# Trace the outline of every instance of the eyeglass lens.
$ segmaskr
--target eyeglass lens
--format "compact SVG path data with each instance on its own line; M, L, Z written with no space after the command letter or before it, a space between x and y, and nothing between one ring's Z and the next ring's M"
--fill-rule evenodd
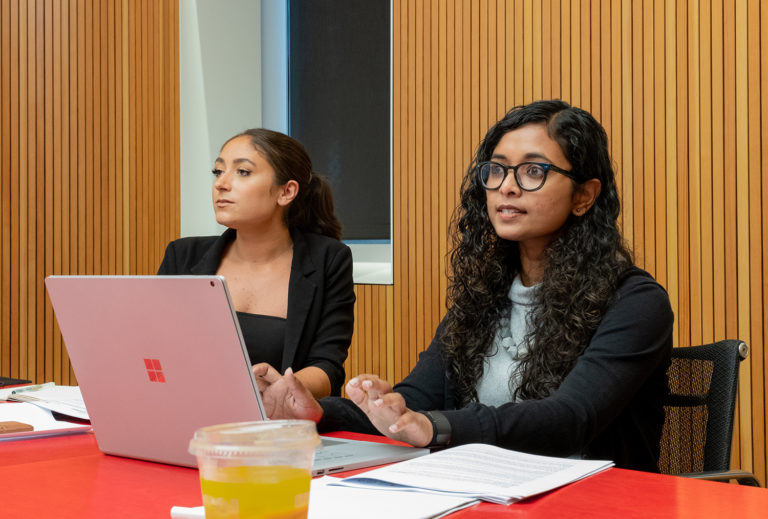
M513 170L519 187L524 190L536 190L544 183L546 176L546 170L542 165L533 163L525 163L518 165L515 171L515 167L505 167L500 164L492 162L488 162L480 165L480 174L481 180L485 187L492 189L496 189L500 187L507 175L507 170Z

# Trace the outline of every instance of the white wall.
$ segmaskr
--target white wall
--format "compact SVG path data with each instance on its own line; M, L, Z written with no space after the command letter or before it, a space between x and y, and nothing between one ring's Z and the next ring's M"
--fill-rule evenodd
M266 128L288 134L288 0L261 0L261 46L262 68L262 126Z
M216 223L211 201L212 167L222 144L230 137L246 129L262 126L261 43L261 2L257 0L180 0L180 52L181 236L220 234L224 228Z

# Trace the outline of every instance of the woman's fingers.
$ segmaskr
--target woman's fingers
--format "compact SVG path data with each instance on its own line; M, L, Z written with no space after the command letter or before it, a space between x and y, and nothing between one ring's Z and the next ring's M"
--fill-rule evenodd
M389 383L373 375L361 375L350 380L346 387L348 396L368 417L376 428L383 434L396 439L410 442L409 430L411 421L407 415L416 414L408 409L402 395L393 391ZM425 444L432 438L430 429L428 440ZM406 428L405 434L401 430L401 426ZM416 438L421 437L417 430Z
M382 394L392 393L392 386L387 382L374 375L364 374L353 378L347 383L346 390L351 399L359 406L363 404L365 399L370 401L378 399Z
M360 375L350 380L345 387L348 397L359 407L365 411L368 407L369 399L368 393L364 386L368 386L368 376L364 375Z
M290 367L288 368L283 378L286 384L290 398L285 399L285 405L290 406L290 414L295 418L309 419L318 422L322 416L322 409L317 401L311 393L295 375Z
M374 375L360 375L350 380L346 386L347 395L359 408L365 412L375 427L383 434L394 439L407 442L415 446L423 446L428 445L432 438L433 432L431 423L425 415L411 411L406 406L404 398L401 394L394 392L390 384Z
M378 395L390 393L393 391L391 384L385 380L383 380L374 375L365 375L362 379L362 387L370 394L374 394Z
M386 409L399 415L406 411L406 409L404 398L398 393L391 392L380 396L380 397L372 401L373 407L380 409Z
M267 363L260 363L252 366L252 370L258 389L262 394L272 385L274 377L269 371L276 371Z
M367 395L363 389L360 386L354 378L349 382L348 382L345 388L349 399L359 407L364 410L367 408Z
M263 395L267 390L270 386L270 384L269 384L257 376L255 379L257 386L259 392Z
M403 397L397 393L389 393L374 400L369 400L367 409L363 409L366 413L371 421L383 434L387 434L388 428L399 419L402 414L407 411Z
M392 438L407 442L416 447L423 447L427 445L431 442L433 434L433 426L427 417L421 413L406 410L407 412L403 413L396 422L391 425L388 430Z
M279 372L268 363L259 363L252 366L252 371L254 375L257 380L261 379L268 384L271 384L279 380L280 380L281 376Z
M285 373L284 376L286 383L294 398L303 401L314 401L314 398L309 391L295 375L292 368L288 368Z

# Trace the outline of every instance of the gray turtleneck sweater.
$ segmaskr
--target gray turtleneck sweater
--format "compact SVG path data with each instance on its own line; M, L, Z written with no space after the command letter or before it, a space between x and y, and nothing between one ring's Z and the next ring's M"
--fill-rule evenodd
M513 280L508 296L512 304L510 315L501 319L500 325L483 364L483 375L477 386L479 403L491 406L498 406L513 401L512 392L519 384L519 374L517 370L520 357L526 351L524 338L529 331L528 316L532 308L536 286L528 287L524 286L519 275Z

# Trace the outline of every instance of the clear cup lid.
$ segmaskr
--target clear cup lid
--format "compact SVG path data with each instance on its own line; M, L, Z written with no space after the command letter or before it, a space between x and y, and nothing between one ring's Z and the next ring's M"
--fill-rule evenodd
M189 446L189 453L198 456L221 457L246 457L255 456L278 449L294 450L303 449L314 449L320 442L315 423L308 420L267 420L224 424L209 426L198 429L194 434Z

